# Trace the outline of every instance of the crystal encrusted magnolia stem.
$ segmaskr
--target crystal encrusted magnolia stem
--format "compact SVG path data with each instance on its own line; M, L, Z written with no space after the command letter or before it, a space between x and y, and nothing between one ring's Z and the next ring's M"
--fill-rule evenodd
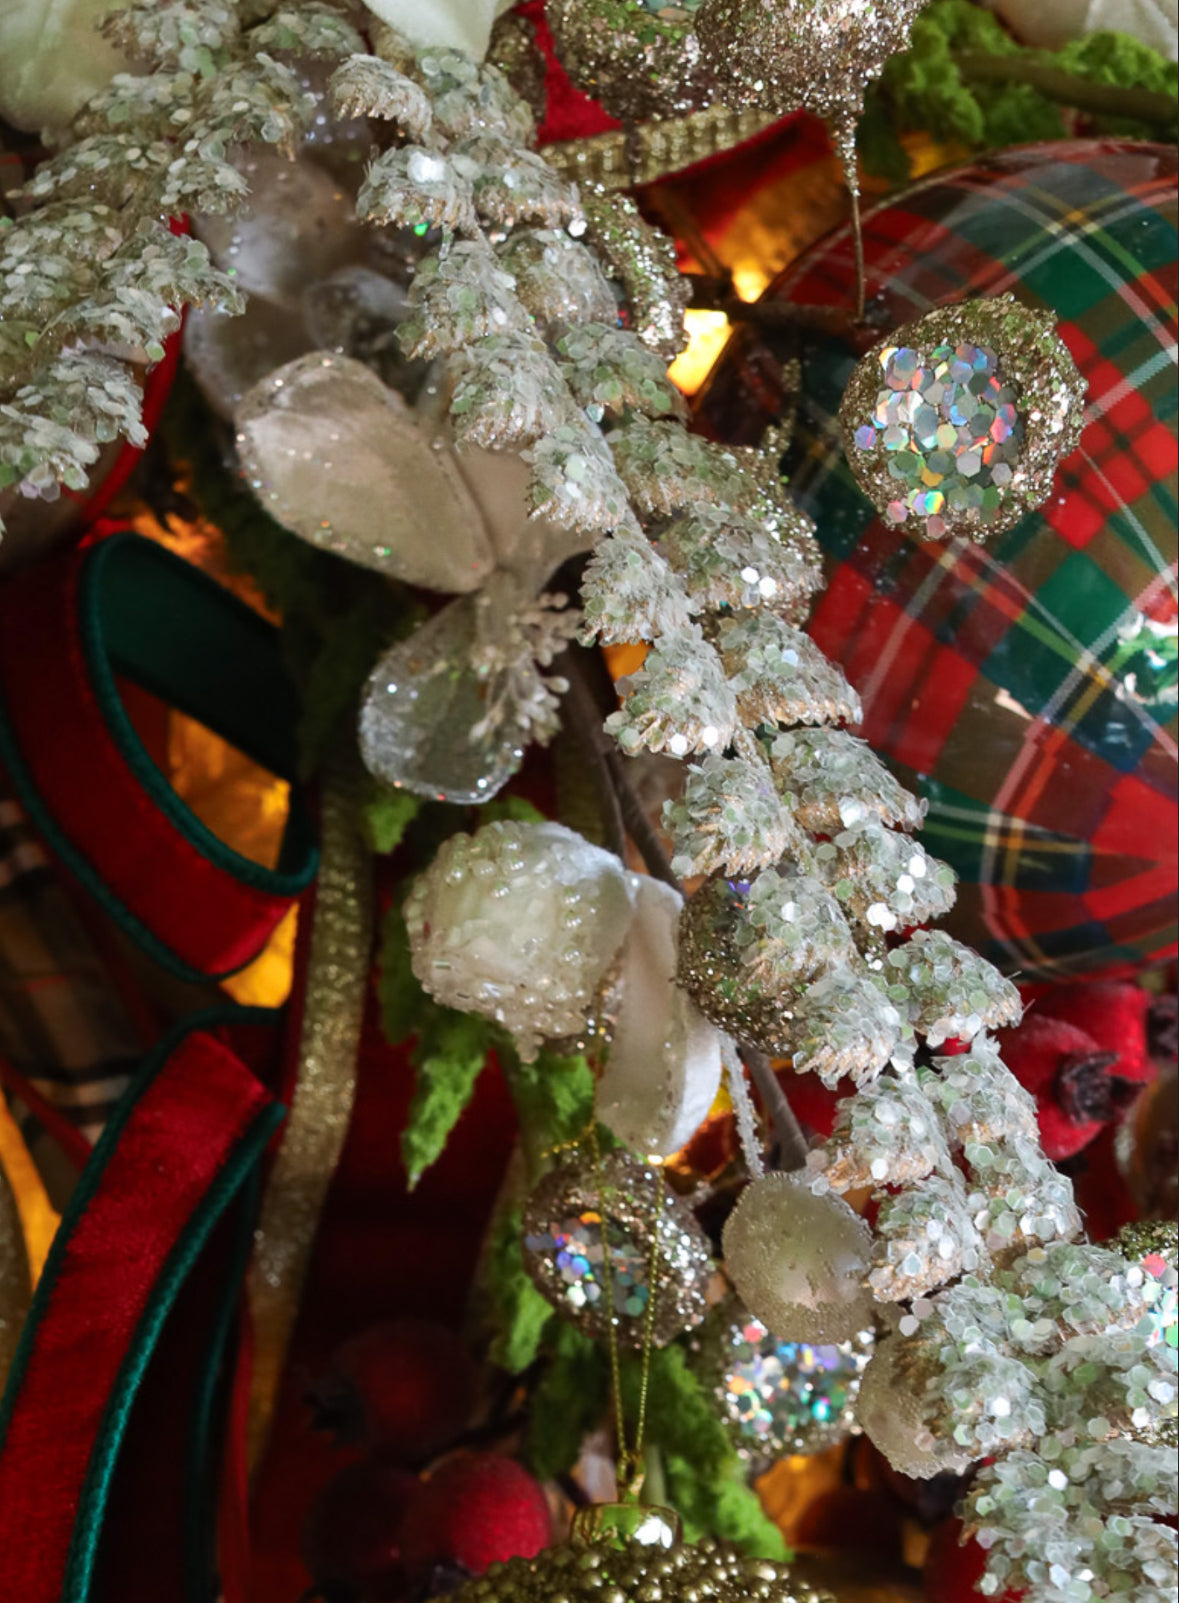
M587 637L652 646L608 725L624 749L695 758L682 799L667 807L675 876L705 877L682 916L680 974L699 1006L724 1029L835 1084L849 1075L861 1089L842 1103L835 1136L808 1164L815 1192L875 1186L881 1203L868 1284L901 1327L867 1368L890 1412L871 1426L907 1470L922 1474L996 1455L999 1492L977 1505L990 1521L992 1575L1028 1588L1036 1603L1073 1603L1075 1574L1105 1564L1085 1521L1091 1511L1150 1510L1116 1475L1129 1453L1137 1476L1166 1472L1155 1447L1130 1438L1167 1403L1166 1359L1136 1324L1149 1299L1140 1273L1117 1253L1073 1244L1081 1225L1068 1182L1044 1159L1026 1098L985 1033L1019 1017L1016 989L971 950L918 927L950 907L953 877L911 837L924 812L865 745L838 727L860 717L856 694L800 627L821 580L814 530L782 494L772 460L690 436L662 371L673 276L632 211L611 214L600 198L587 219L576 195L519 143L525 115L497 74L444 54L400 48L371 109L391 114L424 88L433 120L417 115L412 137L429 162L398 161L383 218L427 205L434 186L469 194L473 210L416 278L406 349L460 360L463 381L456 433L477 425L481 443L521 451L533 468L532 506L598 541L583 584ZM1074 1418L1114 1480L1086 1468L1084 1516L1062 1510L1077 1568L1044 1570L1015 1517L1042 1461L1017 1450ZM1094 1287L1092 1319L1062 1340L1063 1365L1047 1372L1028 1361L1019 1300L1058 1264ZM465 165L468 107L482 107L478 159L495 149L495 179ZM1145 1598L1155 1599L1161 1536L1129 1557ZM982 1354L976 1350L966 1312L981 1299L995 1311ZM972 1041L971 1053L919 1066L915 1050ZM630 328L609 319L602 288L614 279ZM1045 1387L1055 1388L1053 1408L1034 1405ZM887 1426L901 1418L909 1450Z

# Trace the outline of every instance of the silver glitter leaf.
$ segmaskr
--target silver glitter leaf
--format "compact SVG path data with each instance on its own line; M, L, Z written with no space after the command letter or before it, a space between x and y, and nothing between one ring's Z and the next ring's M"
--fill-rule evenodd
M900 1010L891 1002L878 978L855 966L834 966L812 983L794 1009L793 1062L794 1070L815 1072L826 1086L832 1090L846 1076L858 1085L867 1085L885 1068L907 1031Z
M438 125L449 139L463 139L480 135L495 135L523 145L532 143L535 132L534 118L528 106L514 90L505 75L489 63L484 63L476 80L446 89L434 98L433 109Z
M700 502L721 503L739 509L756 499L758 488L749 482L734 451L687 432L673 421L653 422L638 417L610 434L610 443L619 472L641 517L665 517Z
M577 401L599 423L603 417L622 418L629 411L653 417L687 418L683 396L667 376L664 360L647 348L632 331L602 322L587 322L566 331L556 342L557 352L567 360L566 378Z
M434 117L429 98L420 86L389 63L376 56L356 53L336 69L329 83L329 100L335 115L341 118L370 116L393 123L412 140L422 142L430 130Z
M530 443L572 422L574 406L563 377L543 341L530 333L512 333L490 336L455 353L447 369L453 386L449 412L457 440L494 450Z
M954 1167L937 1112L919 1084L889 1076L860 1087L856 1095L840 1101L834 1130L823 1150L821 1168L814 1153L807 1164L814 1167L820 1182L839 1192L861 1187L905 1187L936 1173L948 1177Z
M951 1167L949 1174L931 1174L919 1187L885 1199L880 1208L874 1233L873 1266L867 1279L878 1302L896 1302L923 1296L986 1261L982 1238L976 1228L965 1183ZM937 1124L930 1109L930 1125Z
M701 501L656 529L659 549L684 580L695 603L712 611L727 608L737 611L763 608L783 616L789 622L800 622L822 583L822 573L811 521L800 511L793 512L793 527L786 537L779 537L753 516Z
M840 729L793 730L776 736L771 745L771 757L775 779L802 827L816 834L832 835L872 817L885 825L916 830L923 821L927 805L905 790L865 741Z
M660 639L663 635L675 634L691 624L687 599L678 580L637 527L631 531L615 533L597 544L582 578L582 595L585 617L584 640L599 639L608 643Z
M499 261L514 277L518 299L550 336L568 324L607 320L615 316L616 306L612 292L593 257L586 247L559 229L528 229L515 231L498 250Z
M858 721L862 715L861 703L840 669L829 661L809 636L770 613L750 613L721 623L719 645L726 676L736 695L742 721L750 726L765 722L790 724Z
M528 223L550 228L575 222L582 217L577 188L561 177L542 157L497 132L477 134L454 145L453 154L471 162L476 170L474 185L475 204L481 217L495 227L509 229Z
M815 872L830 886L849 915L869 939L879 939L881 934L927 922L945 915L954 904L954 874L948 866L929 856L919 842L870 818L818 845L814 852Z
M474 233L477 227L471 179L473 170L460 161L416 145L387 150L370 165L356 198L356 215L367 222L417 228L439 227L462 233Z
M408 356L427 358L456 351L488 335L530 330L527 316L515 293L515 279L501 267L485 241L460 241L420 262L408 294L412 313L401 330L402 346Z
M993 1029L1017 1023L1023 1010L1017 988L979 955L941 931L918 931L903 945L890 952L885 960L890 996L909 1011L913 1023L933 1048L952 1038L970 1040L984 1028Z
M799 854L805 849L805 841L774 788L767 766L747 757L713 755L690 769L681 798L664 803L663 820L676 848L671 867L681 878L713 874L740 875L771 865L788 853Z
M626 698L621 709L609 716L605 725L627 751L633 752L642 747L680 757L696 752L724 749L732 741L737 725L736 699L725 681L720 659L696 625L684 629L661 637L641 668L621 684Z
M532 470L529 503L532 513L555 526L601 536L632 521L624 489L615 472L611 456L600 434L584 421L562 424L521 454Z

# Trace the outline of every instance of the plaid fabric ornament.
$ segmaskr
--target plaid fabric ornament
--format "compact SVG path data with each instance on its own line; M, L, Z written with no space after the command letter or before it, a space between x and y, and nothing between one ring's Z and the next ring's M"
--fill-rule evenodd
M960 876L958 902L947 927L1007 971L1062 979L1132 972L1175 951L1176 833L1176 154L1163 146L1081 141L1015 149L933 177L873 212L866 221L870 305L884 327L910 322L930 308L1008 291L1027 306L1049 309L1090 388L1080 447L1061 465L1050 500L986 548L914 541L879 518L854 483L841 448L836 413L859 352L819 335L803 344L801 395L795 438L783 465L793 496L816 521L831 581L811 620L810 631L863 697L863 735L930 804L923 841ZM703 427L733 443L749 443L785 405L784 356L746 330L732 342L701 403ZM853 291L852 246L845 229L802 258L766 294L803 303L847 306Z

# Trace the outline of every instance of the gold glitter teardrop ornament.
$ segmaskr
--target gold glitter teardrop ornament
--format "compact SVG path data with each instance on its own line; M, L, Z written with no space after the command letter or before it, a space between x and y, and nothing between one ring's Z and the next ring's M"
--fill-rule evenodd
M655 1304L651 1329L653 1344L661 1347L702 1321L705 1313L705 1287L711 1264L707 1241L686 1203L670 1192L660 1170L627 1153L615 1152L603 1157L599 1168L583 1153L553 1171L540 1182L526 1204L523 1221L523 1257L530 1276L558 1313L596 1341L606 1339L612 1323L621 1345L635 1349L643 1346L653 1291ZM608 1264L604 1259L603 1234L611 1250ZM653 1256L656 1286L650 1286Z
M912 23L927 0L754 0L704 0L695 18L697 39L726 106L756 105L781 114L802 107L833 122L847 124L860 114L865 86L879 75L890 56L907 47Z
M694 1545L681 1542L679 1520L671 1511L635 1504L597 1506L578 1513L569 1543L547 1549L532 1559L519 1558L490 1566L486 1574L467 1583L454 1594L454 1603L616 1603L751 1603L833 1603L829 1594L791 1576L785 1565L743 1555L708 1538Z
M1005 531L1049 499L1058 463L1075 449L1081 436L1086 385L1048 312L1026 308L1009 295L938 309L890 334L858 362L841 403L840 420L847 460L862 490L885 519L933 539L963 536L980 542Z
M547 0L546 15L561 63L572 80L620 120L633 121L702 109L712 100L712 73L690 23L702 0Z

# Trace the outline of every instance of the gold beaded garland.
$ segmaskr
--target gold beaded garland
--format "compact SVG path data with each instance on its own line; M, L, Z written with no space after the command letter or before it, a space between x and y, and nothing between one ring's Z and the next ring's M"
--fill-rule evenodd
M599 1542L585 1548L571 1544L548 1549L533 1559L514 1558L505 1564L491 1566L485 1575L467 1583L454 1596L454 1603L605 1603L742 1603L831 1603L830 1595L792 1577L785 1565L763 1559L747 1558L709 1539L693 1545L678 1543L670 1547L631 1540L614 1547Z

